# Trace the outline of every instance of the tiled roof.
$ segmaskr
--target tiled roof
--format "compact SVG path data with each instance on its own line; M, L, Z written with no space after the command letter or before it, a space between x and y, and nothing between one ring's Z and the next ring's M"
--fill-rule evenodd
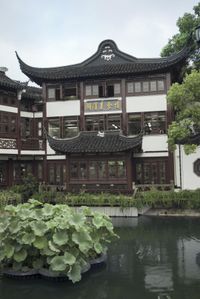
M26 86L25 88L25 92L23 93L22 94L22 98L35 99L41 99L42 97L42 89L37 87L30 86Z
M48 135L47 136L48 141L51 148L57 152L66 153L66 154L73 153L107 153L127 151L133 150L136 151L140 151L142 143L142 134L135 137L127 137L121 134L120 131L108 131L103 133L99 133L95 131L89 132L84 131L79 133L79 135L73 138L64 139L60 139L54 138Z
M22 89L22 87L19 82L13 80L6 76L4 72L0 71L0 88L8 88L18 90Z
M110 40L105 40L100 44L96 53L82 63L60 67L46 68L42 68L32 67L23 62L20 58L17 53L16 53L22 72L28 76L33 81L40 85L44 82L49 82L63 80L74 80L108 76L121 75L139 75L145 73L163 72L168 70L185 61L188 57L191 50L190 47L185 47L179 52L168 57L160 58L137 58L120 51L114 41Z

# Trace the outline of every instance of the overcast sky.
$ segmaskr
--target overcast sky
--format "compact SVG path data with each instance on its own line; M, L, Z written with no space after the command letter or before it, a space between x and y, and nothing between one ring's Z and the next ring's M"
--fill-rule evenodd
M169 38L177 32L176 20L186 12L193 12L193 7L199 1L189 0L31 0L0 0L0 66L4 66L9 69L7 74L10 78L23 81L27 80L27 77L21 73L15 53L17 51L22 60L28 64L37 67L44 67L61 66L71 64L78 63L86 59L96 51L100 42L105 39L113 39L116 43L119 49L131 55L138 57L159 57L161 49L167 42Z

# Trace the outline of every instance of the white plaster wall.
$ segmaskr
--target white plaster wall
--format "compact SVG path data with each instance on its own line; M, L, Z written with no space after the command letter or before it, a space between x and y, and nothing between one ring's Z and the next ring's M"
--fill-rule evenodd
M0 105L0 111L9 112L13 113L17 113L18 112L18 108L13 107L9 106Z
M127 97L126 99L127 113L134 112L141 112L160 111L166 111L167 109L167 104L166 95L149 95L145 96L139 96Z
M80 101L78 100L70 100L68 101L61 101L51 102L47 102L46 106L47 110L47 117L71 116L80 115Z
M163 134L159 135L146 135L143 137L143 141L142 146L143 152L151 152L168 151L167 135Z
M196 152L197 153L195 153L188 155L185 154L182 145L181 148L181 160L182 178L182 189L189 189L193 190L197 188L200 188L200 177L195 174L193 170L193 163L198 159L200 159L200 148L199 146Z
M47 155L55 155L55 151L50 147L48 141L47 143Z

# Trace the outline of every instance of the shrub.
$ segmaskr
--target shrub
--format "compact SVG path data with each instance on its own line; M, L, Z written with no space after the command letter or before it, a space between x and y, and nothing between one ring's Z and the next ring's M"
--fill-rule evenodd
M27 201L34 193L38 192L38 184L37 179L31 174L26 175L28 176L23 177L22 182L22 184L18 185L14 185L11 189L13 192L20 193L23 201Z
M90 259L106 251L106 246L115 235L111 221L107 216L99 213L94 213L88 208L82 208L80 212L76 213L73 209L66 205L60 205L42 204L41 202L31 199L26 203L15 206L9 205L5 207L5 214L0 217L0 237L1 243L0 256L0 260L4 268L10 267L16 270L25 271L28 269L37 269L35 270L48 269L55 275L64 275L74 282L81 280L81 271L88 263Z

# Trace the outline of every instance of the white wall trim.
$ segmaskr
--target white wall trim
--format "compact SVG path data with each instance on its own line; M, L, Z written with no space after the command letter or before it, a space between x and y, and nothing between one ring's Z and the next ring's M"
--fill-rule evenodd
M47 160L65 160L66 158L66 156L64 155L50 155L52 156L47 156Z
M32 118L42 118L43 116L43 112L36 112L32 113L34 112L20 111L20 115L21 117Z
M18 154L18 150L16 149L0 149L0 154L7 154L5 155L14 154L14 155Z
M169 155L169 153L167 152L151 152L147 153L139 153L133 154L133 157L141 158L150 157L168 157Z
M22 150L20 154L23 155L45 155L45 151L39 150L31 151L33 150Z

